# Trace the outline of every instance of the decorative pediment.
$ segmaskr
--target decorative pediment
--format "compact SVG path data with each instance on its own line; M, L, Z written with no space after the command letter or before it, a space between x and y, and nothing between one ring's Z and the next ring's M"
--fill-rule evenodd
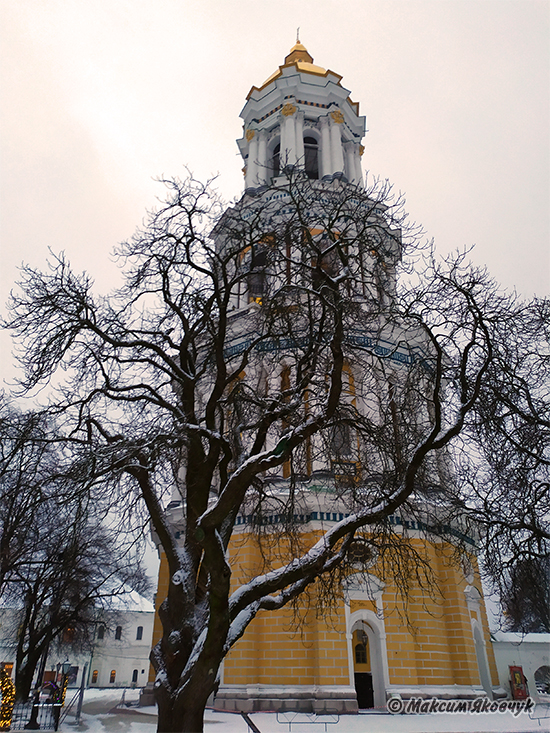
M348 576L344 582L344 593L347 599L358 600L370 600L375 601L382 596L385 585L382 581L375 576L365 572L359 572Z

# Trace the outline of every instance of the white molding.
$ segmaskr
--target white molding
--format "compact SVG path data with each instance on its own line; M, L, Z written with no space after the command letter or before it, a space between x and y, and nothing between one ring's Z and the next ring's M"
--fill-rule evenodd
M371 666L371 672L373 680L374 702L375 707L384 707L386 702L386 692L389 686L389 671L387 655L386 638L384 620L372 611L365 609L360 609L346 615L346 633L348 640L348 655L351 660L350 671L350 683L354 683L354 677L352 639L353 631L360 628L366 632L368 637Z

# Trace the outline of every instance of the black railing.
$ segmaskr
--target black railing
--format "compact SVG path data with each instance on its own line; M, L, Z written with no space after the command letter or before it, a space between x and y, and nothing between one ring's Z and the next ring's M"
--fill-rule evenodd
M31 729L50 730L57 731L59 724L59 720L62 707L60 703L41 703L35 706L32 701L25 703L18 703L14 706L10 731L19 730ZM34 706L36 709L35 719L36 723L32 727L26 728L31 720Z

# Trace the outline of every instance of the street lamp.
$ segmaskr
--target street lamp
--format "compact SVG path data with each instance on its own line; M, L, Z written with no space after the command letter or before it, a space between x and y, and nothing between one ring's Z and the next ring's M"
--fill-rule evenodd
M64 704L69 674L72 665L67 658L63 664L58 666L58 669L61 665L62 674L60 688L58 692L58 699L53 706L54 724L54 730L58 731L61 709Z

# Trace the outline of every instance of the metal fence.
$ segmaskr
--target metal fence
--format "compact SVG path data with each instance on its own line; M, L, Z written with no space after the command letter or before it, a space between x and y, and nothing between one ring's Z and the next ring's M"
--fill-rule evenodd
M62 707L60 703L42 703L35 706L32 701L25 703L18 703L14 706L10 730L50 730L57 731L59 724L59 720ZM35 708L35 712L33 717L33 708Z

